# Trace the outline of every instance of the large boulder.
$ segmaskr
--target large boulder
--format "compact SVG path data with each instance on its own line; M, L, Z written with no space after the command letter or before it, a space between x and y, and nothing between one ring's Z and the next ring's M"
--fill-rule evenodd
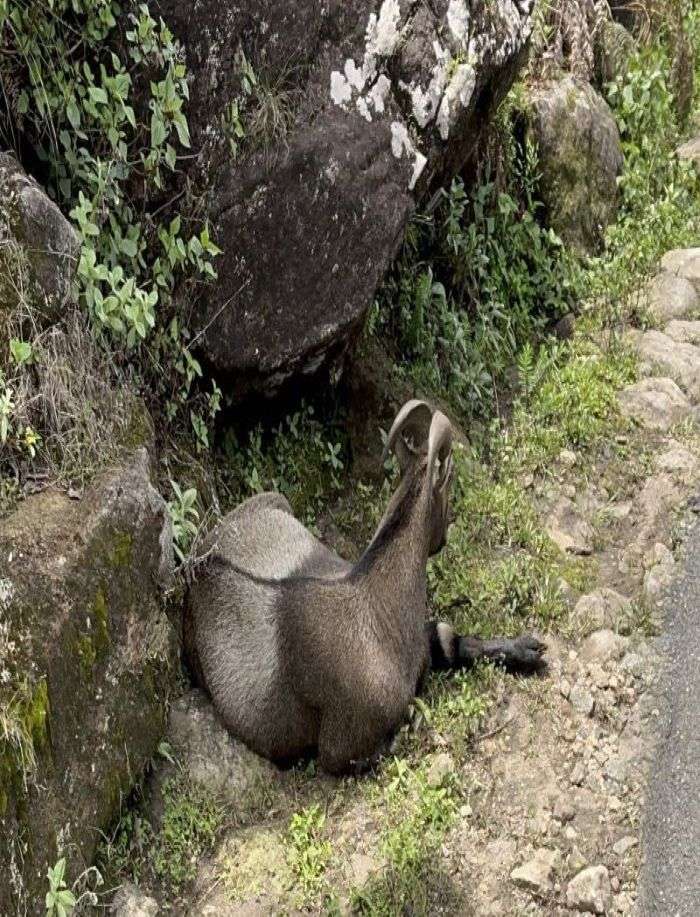
M548 223L566 243L583 253L595 251L601 244L605 228L616 217L618 202L617 179L622 170L623 160L618 129L608 105L591 86L567 75L559 79L547 80L530 91L526 114L527 133L539 148L541 177L540 191L546 210L545 216Z
M101 834L118 815L120 803L151 758L165 723L166 701L177 657L173 631L160 603L160 584L168 577L172 560L171 529L166 505L150 483L148 453L142 448L118 470L105 474L76 502L61 492L47 491L27 499L13 515L0 523L0 851L0 914L43 914L47 869L63 856L67 857L69 885L91 862Z
M192 80L189 119L198 160L194 167L203 186L214 237L226 253L218 261L218 281L195 306L193 329L205 357L220 375L228 375L232 393L273 392L292 375L313 373L327 359L340 354L362 323L380 281L401 244L408 219L434 179L451 175L468 160L493 107L506 94L524 58L532 26L531 1L442 0L429 4L412 0L242 0L235 5L213 0L161 0L162 15L184 45Z
M9 257L20 258L26 263L28 278L42 293L53 314L58 314L69 292L77 264L80 244L78 235L73 227L37 183L27 175L15 158L6 153L0 153L0 263L2 276L15 277L18 265L3 264ZM1 307L6 304L8 291L3 290L3 280L0 284Z

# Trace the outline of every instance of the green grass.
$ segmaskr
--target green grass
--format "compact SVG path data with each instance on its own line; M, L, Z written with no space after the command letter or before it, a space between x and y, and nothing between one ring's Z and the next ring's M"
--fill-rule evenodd
M332 853L331 845L324 835L326 816L320 805L315 804L293 814L286 833L285 842L287 853L287 864L290 870L300 905L310 906L318 903L323 892L328 891L324 878Z
M151 857L155 875L168 887L177 892L195 876L198 862L202 855L211 851L225 819L224 809L215 796L201 785L189 780L183 776L177 776L166 781L163 787L164 813L161 829L154 837L154 847Z
M571 341L542 348L536 358L531 347L525 347L519 356L518 366L521 385L521 395L516 401L511 422L500 435L499 454L509 474L531 470L542 470L565 448L589 451L625 426L617 401L618 391L636 380L636 360L633 354L616 340L594 342L584 325Z
M438 780L430 779L430 760L418 764L413 760L395 758L385 765L381 779L379 803L385 815L385 826L380 842L380 850L385 866L364 888L355 890L351 902L358 913L380 917L392 917L410 907L413 914L430 914L430 894L437 882L436 869L440 845L456 815L462 791L455 773L449 772Z
M98 865L107 878L120 882L125 876L137 883L144 880L157 882L169 900L177 899L187 884L195 877L199 861L213 850L220 832L226 821L226 811L220 800L204 786L190 779L183 773L178 772L175 776L166 779L162 788L162 818L158 830L154 829L141 807L135 806L124 813L112 838L104 841L98 854Z

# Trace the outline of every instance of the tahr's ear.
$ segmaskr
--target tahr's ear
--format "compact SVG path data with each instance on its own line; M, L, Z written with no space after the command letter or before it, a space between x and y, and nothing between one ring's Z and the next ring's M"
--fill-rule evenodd
M386 460L389 453L393 451L403 472L413 459L420 454L425 455L428 447L428 439L433 413L428 404L420 400L414 399L409 401L401 408L396 417L388 435L382 458L382 465Z
M428 453L427 470L434 487L438 489L442 489L450 477L452 469L452 445L453 435L452 426L448 418L437 410L432 418L428 439Z

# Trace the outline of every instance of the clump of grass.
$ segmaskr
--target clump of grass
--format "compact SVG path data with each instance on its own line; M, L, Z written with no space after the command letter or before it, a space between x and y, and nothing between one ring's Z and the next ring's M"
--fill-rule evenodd
M428 915L431 911L431 892L437 883L433 879L437 869L438 853L441 843L456 814L459 800L456 774L447 774L439 781L430 780L427 763L414 768L407 759L395 758L385 767L383 776L385 784L380 791L381 805L388 821L381 840L381 852L385 862L383 871L365 887L354 891L352 899L353 906L358 913L380 917L404 913L408 907L411 913Z
M429 678L424 695L417 698L414 702L420 716L434 733L438 735L454 749L460 753L464 751L469 740L473 737L483 720L488 708L488 697L494 677L494 668L485 665L469 672L443 673L435 673Z
M613 340L609 346L601 346L588 338L584 329L570 342L540 350L537 356L532 346L526 345L518 356L518 369L522 395L516 400L510 429L502 433L499 453L508 472L544 469L564 447L591 450L614 431L620 430L625 424L618 407L617 394L619 390L636 379L636 360L633 354L619 342Z
M247 117L247 129L253 148L262 149L270 157L275 150L286 146L286 139L294 124L298 107L303 98L303 92L292 85L293 70L287 67L274 76L262 72L257 79L252 107Z
M37 759L32 724L27 715L27 705L31 700L29 689L24 684L4 703L0 703L0 802L3 794L3 784L11 775L10 770L19 772L23 784L26 790L28 778L36 771ZM0 811L4 808L0 804Z
M324 875L332 854L331 844L324 836L325 814L320 805L315 804L293 814L286 834L285 843L287 851L287 863L302 905L317 904L326 888Z
M202 785L181 775L166 780L163 787L164 813L161 829L154 837L154 847L151 856L154 873L167 887L177 892L196 875L197 864L202 855L212 850L225 818L224 808L217 798Z
M33 686L24 678L13 686L12 681L7 680L9 672L5 665L8 646L8 632L0 619L0 818L5 812L9 801L13 796L19 812L26 801L26 795L31 781L35 778L40 751L45 748L48 738L49 701L46 680L42 679Z
M120 379L116 366L94 341L86 319L76 310L69 310L62 322L43 329L36 324L33 310L17 311L5 325L7 336L0 348L0 399L4 396L8 407L5 437L0 436L0 466L28 469L31 462L33 473L42 473L55 481L83 483L115 456L115 447L125 442L138 408L134 395Z
M103 843L98 855L100 870L108 877L118 879L126 877L138 882L144 879L157 880L169 896L178 897L187 884L194 879L200 859L212 851L226 819L225 807L211 791L179 771L175 776L166 779L162 788L163 816L159 827L156 831L137 804L123 813L114 835Z

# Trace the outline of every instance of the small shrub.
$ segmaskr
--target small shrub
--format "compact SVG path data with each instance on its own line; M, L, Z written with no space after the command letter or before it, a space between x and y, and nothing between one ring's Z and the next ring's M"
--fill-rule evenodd
M543 229L536 218L541 205L535 199L537 155L531 144L520 152L512 141L508 146L509 185L504 189L487 177L469 194L460 179L455 180L431 212L421 215L412 226L396 268L382 290L371 320L374 328L388 337L402 360L410 360L410 373L418 386L445 395L462 414L492 414L495 387L502 383L520 345L542 331L548 321L571 309L576 296L578 277L577 267L553 232Z
M173 540L175 553L181 563L185 562L191 546L199 531L199 513L196 507L198 496L196 488L189 488L183 491L175 481L170 481L175 498L167 504L173 527Z
M234 505L250 495L270 490L281 492L288 498L296 515L308 524L313 523L317 515L325 506L330 495L340 492L344 485L343 471L346 463L346 447L344 438L337 428L327 428L315 415L313 407L302 403L300 409L287 417L270 431L265 431L261 423L239 441L231 430L224 439L222 463L222 479L228 494L228 502Z

